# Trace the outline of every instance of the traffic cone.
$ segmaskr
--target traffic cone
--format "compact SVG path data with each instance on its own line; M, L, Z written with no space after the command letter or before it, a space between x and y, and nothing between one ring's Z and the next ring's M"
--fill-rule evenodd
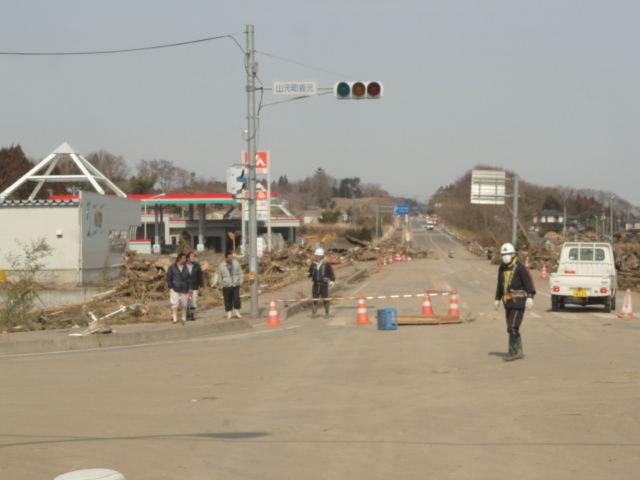
M388 265L387 266L387 261L386 257L384 258L383 267L387 267Z
M424 294L424 298L422 306L422 310L421 315L424 316L432 316L434 315L430 301L429 289L425 289Z
M543 267L540 278L543 279L548 279L548 275L546 269L546 265L543 265Z
M270 298L270 305L268 319L266 326L268 327L281 326L279 319L278 312L276 307L276 303L274 298Z
M621 312L618 316L620 318L631 319L636 318L633 316L632 307L631 292L629 288L626 291L624 302L622 307Z
M457 297L457 291L453 289L452 293L448 312L448 316L455 317L459 317L459 311Z
M356 325L365 325L370 323L364 300L362 293L361 293L358 300L357 318Z
M393 256L394 255L390 256L389 260L389 264L393 264L394 263L394 259Z
M405 262L406 260L406 255L402 255L402 261Z

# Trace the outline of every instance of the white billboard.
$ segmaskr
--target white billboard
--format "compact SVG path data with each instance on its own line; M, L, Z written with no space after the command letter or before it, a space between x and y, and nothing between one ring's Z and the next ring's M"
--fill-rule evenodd
M471 195L471 204L480 204L503 205L505 202L506 190L505 192L506 171L486 170L472 170Z

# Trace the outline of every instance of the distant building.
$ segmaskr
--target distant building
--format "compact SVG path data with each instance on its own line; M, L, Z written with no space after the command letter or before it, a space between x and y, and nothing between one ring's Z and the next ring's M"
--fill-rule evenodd
M539 229L550 229L563 228L566 224L566 228L570 231L577 231L579 228L579 223L577 218L567 216L565 224L564 213L556 210L544 210L533 217L533 222Z
M625 229L627 232L634 233L639 233L640 231L640 218L630 218L625 220Z
M322 212L319 212L315 211L313 212L305 212L301 215L302 223L305 224L314 224L319 223L319 219L322 215Z
M533 223L541 227L553 227L562 226L564 222L564 213L560 211L554 210L544 210L538 214L533 217Z

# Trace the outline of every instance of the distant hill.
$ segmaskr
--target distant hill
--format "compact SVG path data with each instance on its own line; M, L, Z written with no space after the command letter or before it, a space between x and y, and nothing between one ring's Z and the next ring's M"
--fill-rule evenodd
M504 206L470 204L471 169L451 185L440 187L429 201L429 210L437 212L447 224L454 227L485 246L511 240L512 218L511 210L513 198L507 198ZM593 225L596 217L610 217L610 205L612 193L593 189L575 189L561 186L551 187L543 187L520 180L519 185L519 200L518 217L523 227L527 229L532 225L533 216L546 209L563 211L566 205L567 217L576 218L581 225ZM638 216L640 209L617 197L614 203L614 217L622 222L630 216ZM507 182L507 194L513 194L513 182ZM473 169L492 170L496 168L482 166L478 166ZM514 177L513 172L507 171L507 177Z

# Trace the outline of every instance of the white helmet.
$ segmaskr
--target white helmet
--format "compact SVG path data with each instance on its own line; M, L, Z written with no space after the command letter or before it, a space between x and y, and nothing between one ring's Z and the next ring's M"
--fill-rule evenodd
M500 251L500 255L515 254L516 252L514 246L510 243L506 243L501 246Z
M314 255L319 256L324 256L325 254L324 250L321 248L317 248L314 253Z

